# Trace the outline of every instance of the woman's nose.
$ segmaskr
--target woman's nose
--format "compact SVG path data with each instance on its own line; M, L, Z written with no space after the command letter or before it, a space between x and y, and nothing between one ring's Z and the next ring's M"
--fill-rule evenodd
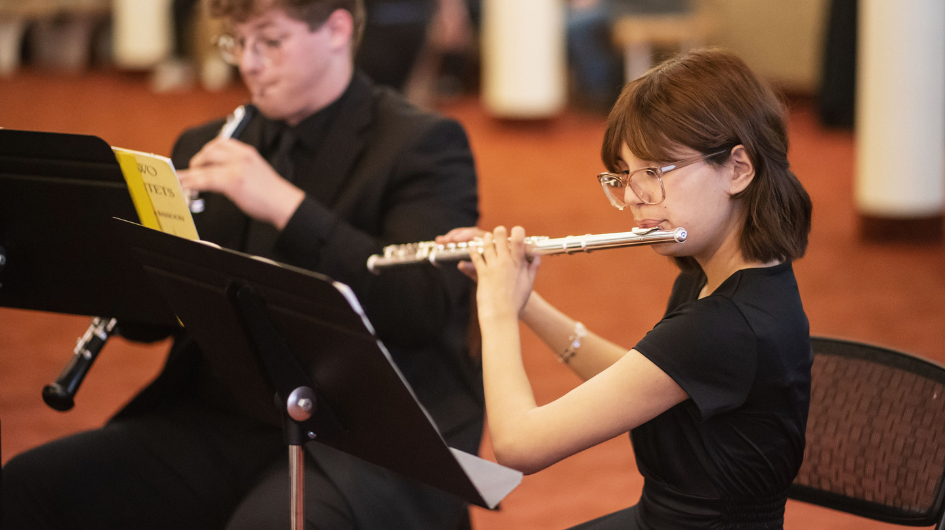
M645 202L637 195L632 186L628 184L624 189L624 194L623 196L624 202L627 206L632 205L637 205Z

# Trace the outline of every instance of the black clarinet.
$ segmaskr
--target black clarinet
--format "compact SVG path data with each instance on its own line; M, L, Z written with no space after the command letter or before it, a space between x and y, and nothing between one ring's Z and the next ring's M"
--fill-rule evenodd
M115 330L117 322L115 318L95 317L83 336L79 338L72 357L54 382L45 386L42 391L43 400L50 407L59 411L68 411L74 407L74 398L81 384L99 353ZM218 136L226 138L236 138L241 133L256 111L254 106L247 104L239 107L230 115ZM202 212L204 207L203 199L196 195L189 198L189 207L192 213ZM3 263L1 252L0 254L0 267Z
M78 339L73 356L67 364L55 382L44 386L42 393L43 399L47 405L56 410L67 411L73 408L75 394L99 353L115 329L117 321L113 318L95 317L83 336Z

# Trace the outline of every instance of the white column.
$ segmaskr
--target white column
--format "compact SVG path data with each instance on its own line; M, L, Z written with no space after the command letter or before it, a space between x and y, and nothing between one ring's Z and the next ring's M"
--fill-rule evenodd
M945 200L945 2L941 0L860 0L859 7L856 121L856 167L855 198L858 211L865 217L897 221L941 219Z
M149 69L171 56L173 43L173 20L171 0L113 0L113 44L114 60L119 67L133 69Z
M491 115L504 118L545 118L553 116L564 108L567 97L566 74L566 35L565 28L566 6L563 0L483 0L482 5L482 90L484 107Z
M22 18L13 16L8 18L0 18L0 77L9 76L16 72L20 61L21 46L23 34L26 26L26 21Z

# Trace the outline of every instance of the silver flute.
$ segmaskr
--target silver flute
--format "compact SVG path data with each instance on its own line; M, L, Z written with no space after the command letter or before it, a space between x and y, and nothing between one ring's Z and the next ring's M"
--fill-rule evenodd
M683 243L687 237L686 229L680 227L670 231L661 230L657 228L635 228L628 232L601 234L588 234L581 236L569 236L562 238L550 238L543 236L526 237L525 242L525 252L527 256L566 254L604 249L665 243ZM434 264L459 261L468 259L471 252L481 252L483 242L479 237L468 242L441 244L432 241L385 246L382 255L371 255L367 262L367 269L377 275L384 269L427 262Z

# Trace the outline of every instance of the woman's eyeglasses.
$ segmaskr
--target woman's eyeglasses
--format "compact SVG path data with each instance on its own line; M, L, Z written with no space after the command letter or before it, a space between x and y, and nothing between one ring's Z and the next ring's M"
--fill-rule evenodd
M708 154L702 154L660 167L648 167L618 173L602 172L596 176L611 204L621 211L628 206L625 196L628 185L642 202L652 205L661 203L665 198L665 190L662 180L663 175L673 170L687 166L727 152L727 149Z

